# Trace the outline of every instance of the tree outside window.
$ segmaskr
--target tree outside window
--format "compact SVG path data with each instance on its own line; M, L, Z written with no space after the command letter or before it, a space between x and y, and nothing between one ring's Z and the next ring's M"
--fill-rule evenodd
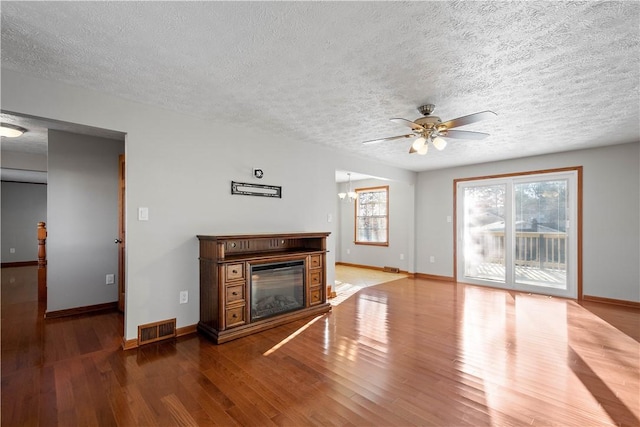
M355 244L362 244L384 246L388 246L389 240L388 226L389 222L388 208L389 204L389 186L383 186L381 187L361 188L355 190L357 194L355 209Z

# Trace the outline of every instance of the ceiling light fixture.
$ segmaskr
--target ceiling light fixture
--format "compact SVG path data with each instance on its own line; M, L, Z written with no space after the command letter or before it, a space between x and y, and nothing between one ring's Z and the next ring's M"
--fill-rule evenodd
M344 200L347 196L349 197L349 201L354 201L357 197L357 193L351 190L351 173L347 173L348 177L348 188L347 192L342 192L338 193L339 199Z
M427 138L423 135L414 140L414 141L410 149L410 153L416 153L420 155L426 155L428 151L428 142Z
M412 145L412 148L417 152L419 152L425 145L426 147L427 142L426 138L423 136L421 136L415 140Z
M438 135L437 131L433 131L429 130L430 133L424 131L421 136L416 139L411 146L410 153L416 153L420 155L427 155L429 142L439 151L443 150L447 146L447 141L442 138Z
M432 103L418 107L418 110L423 116L413 121L402 118L392 118L391 121L411 128L412 133L407 134L365 141L362 144L369 144L414 137L416 138L413 142L408 153L416 153L422 155L427 154L429 143L439 151L444 150L447 145L447 138L479 140L488 137L487 133L455 130L451 129L466 125L495 116L494 112L487 110L444 122L443 123L439 117L431 115L435 107Z
M27 131L27 129L14 125L6 123L0 123L0 136L13 138L14 137L18 137Z
M435 148L440 151L441 151L446 147L447 143L447 141L442 138L438 136L437 136L433 138L432 139L432 143Z

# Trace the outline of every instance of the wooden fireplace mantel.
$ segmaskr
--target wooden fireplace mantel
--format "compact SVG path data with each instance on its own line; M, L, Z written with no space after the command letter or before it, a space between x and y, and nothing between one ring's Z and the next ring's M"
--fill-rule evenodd
M326 300L326 239L330 232L307 232L299 233L212 235L198 235L200 250L200 320L198 324L198 331L218 344L310 316L329 312L331 307ZM265 319L251 321L251 265L288 261L304 261L304 307L296 310Z

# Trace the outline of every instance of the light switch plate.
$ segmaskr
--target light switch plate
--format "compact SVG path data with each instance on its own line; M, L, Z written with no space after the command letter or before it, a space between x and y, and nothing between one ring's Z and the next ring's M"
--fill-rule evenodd
M148 221L149 219L149 211L147 207L139 207L138 210L138 220L141 221Z

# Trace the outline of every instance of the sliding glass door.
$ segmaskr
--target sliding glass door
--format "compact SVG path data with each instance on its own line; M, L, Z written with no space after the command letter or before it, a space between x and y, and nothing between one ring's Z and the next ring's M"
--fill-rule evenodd
M459 222L463 224L463 265L463 277L476 280L505 283L506 262L505 255L505 199L507 192L506 184L502 182L480 183L464 186L458 193L462 195L463 221Z
M457 213L458 236L457 249L458 281L572 298L577 297L577 235L573 226L577 221L577 171L562 172L462 181L457 183Z

